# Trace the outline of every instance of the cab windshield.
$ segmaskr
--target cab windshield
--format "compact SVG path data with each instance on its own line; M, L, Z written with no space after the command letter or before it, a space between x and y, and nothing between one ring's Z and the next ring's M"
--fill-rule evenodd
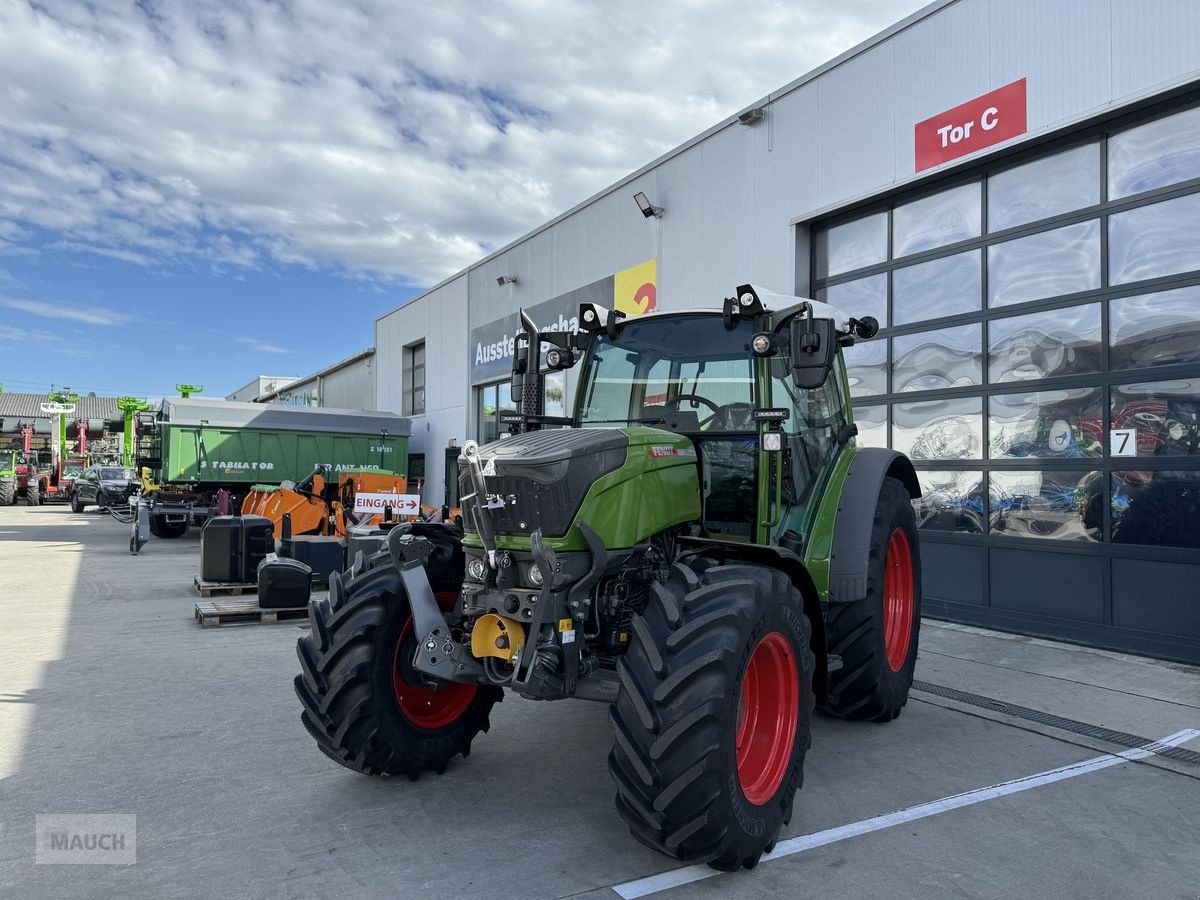
M684 433L737 432L755 431L751 414L755 404L754 358L748 345L754 329L750 320L740 319L733 330L724 329L719 314L701 313L630 321L623 325L615 342L603 334L595 339L577 416L580 427L597 427L627 424L644 424Z

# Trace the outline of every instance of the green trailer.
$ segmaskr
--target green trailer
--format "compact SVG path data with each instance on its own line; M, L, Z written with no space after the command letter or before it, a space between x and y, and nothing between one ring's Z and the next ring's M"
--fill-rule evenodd
M330 473L376 469L406 473L410 420L388 412L260 404L192 398L167 398L154 413L138 413L137 435L138 445L137 467L142 479L130 548L135 554L150 536L176 538L211 516L238 509L242 497L256 483L302 482L318 465Z

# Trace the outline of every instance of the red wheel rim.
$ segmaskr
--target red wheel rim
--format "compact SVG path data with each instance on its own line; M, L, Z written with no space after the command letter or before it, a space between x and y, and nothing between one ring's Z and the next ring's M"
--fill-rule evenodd
M431 730L444 727L455 721L469 706L475 695L477 686L450 682L443 689L435 691L408 683L403 677L401 666L401 651L406 639L412 633L413 623L411 616L406 622L397 641L393 664L393 683L395 698L402 712L411 723L420 728ZM437 602L443 610L451 609L459 596L452 592L443 592L436 595Z
M762 806L775 795L788 769L795 740L799 705L799 680L797 666L791 645L781 632L771 632L760 641L751 656L742 679L736 739L736 761L739 781L744 795L751 804Z
M893 531L889 540L884 574L884 634L886 659L892 671L899 672L907 661L911 639L914 605L913 569L911 548L906 533L898 527Z

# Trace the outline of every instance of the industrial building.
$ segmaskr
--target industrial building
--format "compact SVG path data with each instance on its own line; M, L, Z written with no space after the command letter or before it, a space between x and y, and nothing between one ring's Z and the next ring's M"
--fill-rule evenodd
M831 301L855 316L875 315L884 329L848 354L860 441L904 450L920 469L926 613L954 620L1200 662L1200 260L1200 5L1182 0L942 0L773 93L375 322L375 403L413 418L413 460L427 474L426 501L454 501L453 460L463 440L495 438L498 412L511 405L507 382L518 308L528 309L541 327L572 328L579 300L594 300L629 312L716 305L743 281ZM550 385L547 413L569 405L573 384L571 372Z

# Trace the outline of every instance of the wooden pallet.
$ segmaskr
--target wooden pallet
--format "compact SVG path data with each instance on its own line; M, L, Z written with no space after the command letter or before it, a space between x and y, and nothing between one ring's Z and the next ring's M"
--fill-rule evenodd
M307 608L279 609L264 609L258 606L256 600L229 600L199 601L195 604L195 618L202 627L211 627L250 624L271 624L306 621L308 614Z
M257 593L257 583L214 582L202 581L199 576L194 576L193 587L201 597L222 596L237 596L246 593Z

